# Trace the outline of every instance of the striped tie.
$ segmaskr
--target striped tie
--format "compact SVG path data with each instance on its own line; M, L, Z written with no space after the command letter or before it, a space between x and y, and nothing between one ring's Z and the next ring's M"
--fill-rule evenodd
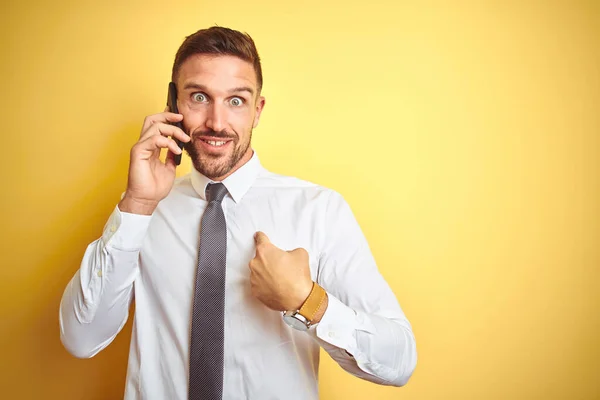
M190 353L189 384L189 400L221 400L223 392L224 328L225 282L226 262L226 247L227 243L226 222L221 203L228 191L222 183L208 184L207 191L208 204L201 221L201 233L192 318Z

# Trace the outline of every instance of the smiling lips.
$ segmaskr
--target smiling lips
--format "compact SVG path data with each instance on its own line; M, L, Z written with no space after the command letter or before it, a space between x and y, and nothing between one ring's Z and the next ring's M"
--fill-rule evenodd
M227 142L223 141L206 141L208 144L219 147L220 146L224 145Z
M202 144L202 148L208 152L218 154L222 153L229 147L231 142L233 142L233 139L215 138L217 137L199 137L200 141Z

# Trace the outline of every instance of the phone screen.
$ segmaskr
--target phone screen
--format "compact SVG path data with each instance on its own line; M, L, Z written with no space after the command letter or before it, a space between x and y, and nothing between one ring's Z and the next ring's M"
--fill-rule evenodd
M173 113L179 113L177 105L177 90L176 86L174 82L170 82L168 89L167 106L169 107L169 111ZM174 159L175 165L180 165L181 159L182 154L174 154ZM170 124L175 126L184 131L182 122L170 122ZM178 139L174 139L178 146L183 150L184 143Z

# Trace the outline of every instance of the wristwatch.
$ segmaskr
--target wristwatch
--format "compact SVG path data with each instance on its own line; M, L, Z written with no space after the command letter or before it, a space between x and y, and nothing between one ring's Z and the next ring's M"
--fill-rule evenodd
M299 310L291 311L285 311L283 314L283 319L288 325L297 330L306 331L313 325L314 318L322 306L327 296L326 291L321 286L314 282L313 283L313 287L308 297Z

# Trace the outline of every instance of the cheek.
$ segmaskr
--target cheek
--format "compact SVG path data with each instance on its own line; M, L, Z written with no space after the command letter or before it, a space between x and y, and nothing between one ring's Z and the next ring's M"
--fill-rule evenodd
M223 115L227 128L234 131L243 139L249 136L253 127L255 111L253 110L241 110L239 111L231 111L227 112ZM181 111L184 116L184 127L186 132L193 132L204 129L208 118L208 113L205 109L200 108L196 109L188 109L184 111Z
M243 112L232 113L228 121L230 126L241 136L244 137L249 136L251 131L253 127L254 117L254 113L251 111L247 111Z
M183 119L185 131L190 132L196 131L199 127L203 127L206 121L205 113L198 111L191 110L183 113L184 119Z

